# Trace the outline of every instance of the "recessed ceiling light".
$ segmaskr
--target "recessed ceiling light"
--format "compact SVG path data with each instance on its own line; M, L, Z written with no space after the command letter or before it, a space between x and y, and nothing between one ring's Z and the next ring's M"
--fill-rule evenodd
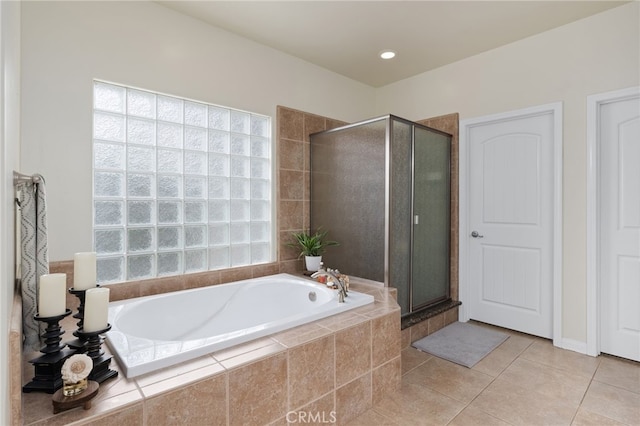
M391 50L383 50L379 54L382 59L391 59L395 57L396 55L397 54L393 51Z

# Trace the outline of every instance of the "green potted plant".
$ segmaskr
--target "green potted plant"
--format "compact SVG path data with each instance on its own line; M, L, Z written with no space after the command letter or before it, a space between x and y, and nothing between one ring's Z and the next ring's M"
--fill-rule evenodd
M300 249L300 257L304 256L306 269L309 271L318 271L322 257L322 254L328 246L336 246L340 244L335 241L325 240L328 231L322 230L320 228L313 234L309 231L304 231L297 233L293 233L294 242L287 244L292 247L296 247Z

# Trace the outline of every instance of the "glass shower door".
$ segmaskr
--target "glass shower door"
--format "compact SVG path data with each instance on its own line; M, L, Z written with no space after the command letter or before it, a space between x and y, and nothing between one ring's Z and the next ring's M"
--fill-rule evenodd
M412 310L449 298L450 226L450 156L451 136L415 126L414 142L413 236L412 265L412 293L411 302Z

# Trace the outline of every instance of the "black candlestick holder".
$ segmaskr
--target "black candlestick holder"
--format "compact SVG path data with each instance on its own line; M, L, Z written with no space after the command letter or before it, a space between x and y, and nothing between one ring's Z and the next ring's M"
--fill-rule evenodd
M113 377L117 377L118 372L110 369L109 368L112 356L105 354L101 347L104 340L100 335L106 333L111 329L111 325L109 323L106 328L102 330L90 332L86 332L82 329L78 329L77 332L80 339L84 339L86 341L85 348L86 353L93 361L93 369L87 379L100 383Z
M42 322L46 322L47 326L42 336L45 340L45 345L40 350L44 355L28 361L33 364L35 369L35 375L33 379L23 387L23 392L28 393L34 391L46 392L52 394L63 386L61 372L61 368L65 360L74 353L71 349L65 348L66 344L61 344L61 337L65 332L60 326L60 321L71 313L70 308L63 314L51 317L41 317L37 315L34 316L35 320Z
M78 329L72 333L77 338L68 342L67 341L67 345L77 353L84 353L86 349L85 347L86 341L78 334L78 330L83 329L84 310L86 291L86 289L82 290L76 290L73 288L69 288L68 291L79 299L78 312L72 316L79 320L76 325ZM101 286L97 285L95 288L99 288Z

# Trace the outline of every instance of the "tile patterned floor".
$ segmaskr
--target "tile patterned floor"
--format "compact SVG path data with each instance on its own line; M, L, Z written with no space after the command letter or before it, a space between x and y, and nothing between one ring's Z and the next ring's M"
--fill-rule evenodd
M402 388L351 422L348 426L419 425L482 425L640 425L640 363L604 355L596 358L556 348L547 340L482 324L477 324L509 333L510 338L472 368L468 369L409 347L402 352Z

